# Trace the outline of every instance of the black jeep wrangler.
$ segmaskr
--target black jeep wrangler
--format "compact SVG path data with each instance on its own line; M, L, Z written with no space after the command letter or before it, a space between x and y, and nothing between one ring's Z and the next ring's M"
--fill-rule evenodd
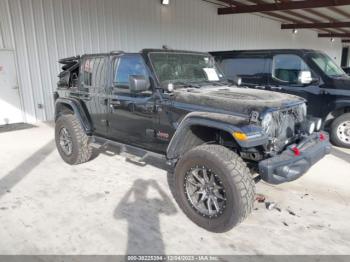
M59 76L58 88L55 94L55 137L58 150L64 161L72 165L86 162L91 158L93 149L97 146L117 143L165 156L169 165L173 166L175 197L179 205L189 218L202 227L213 232L225 232L240 222L252 211L255 195L255 182L261 179L269 183L276 184L292 181L300 177L314 164L330 152L331 147L327 133L320 131L321 119L308 117L304 99L296 96L274 92L236 87L231 85L217 67L212 57L207 53L169 50L165 49L155 50L148 49L137 53L114 52L105 54L84 55L60 60L62 71Z

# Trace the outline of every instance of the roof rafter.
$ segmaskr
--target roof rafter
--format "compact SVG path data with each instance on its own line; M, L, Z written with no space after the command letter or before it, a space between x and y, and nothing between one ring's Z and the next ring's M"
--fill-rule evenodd
M350 37L350 33L319 33L318 36L320 38L325 38L323 37L332 38L343 38Z
M294 17L297 17L304 20L315 23L319 22L321 22L317 20L307 16L299 13L295 11L289 10L285 10L287 11L283 11L283 13L290 15ZM266 3L262 0L247 0L250 2L258 4L261 4ZM320 29L321 31L329 33L333 33L334 32L328 29ZM303 21L301 22L296 22L292 20L294 19L290 19L285 21L290 21L294 23L303 23ZM272 14L277 14L272 12L271 12L265 13L269 15ZM290 0L281 0L284 2L288 2Z
M337 28L350 27L350 21L348 22L337 22L321 23L323 22L317 23L303 23L287 24L283 24L281 25L281 29L309 29L314 28L318 29L329 28Z
M313 8L326 7L332 7L346 5L350 4L350 0L306 0L302 1L297 1L287 2L285 1L273 3L267 3L252 5L240 5L232 7L220 8L218 10L219 15L231 14L248 13L260 12L275 11L279 11L299 9Z

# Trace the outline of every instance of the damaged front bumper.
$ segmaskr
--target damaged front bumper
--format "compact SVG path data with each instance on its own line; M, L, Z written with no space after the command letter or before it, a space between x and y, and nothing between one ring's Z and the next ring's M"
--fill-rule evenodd
M324 131L319 133L315 133L305 138L298 144L291 145L284 151L280 154L271 158L264 160L259 163L259 173L264 181L271 184L278 184L295 180L302 176L313 165L320 160L327 154L329 154L331 150L331 146L328 135Z

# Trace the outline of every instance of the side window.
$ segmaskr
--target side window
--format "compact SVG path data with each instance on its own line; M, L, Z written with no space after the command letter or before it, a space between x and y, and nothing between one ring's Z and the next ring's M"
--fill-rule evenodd
M148 75L147 70L142 57L139 55L125 55L115 60L115 65L113 86L116 87L124 89L129 89L129 76L132 75L142 75L148 77Z
M92 80L93 63L93 59L86 59L84 63L83 74L84 81L84 86L91 86Z
M106 65L106 59L102 57L99 57L95 58L90 58L86 60L85 61L84 68L83 73L84 71L84 85L87 87L104 87L106 84Z
M304 61L298 56L296 55L290 55L284 54L282 55L275 55L273 59L272 66L272 74L273 78L279 81L284 82L290 84L298 84L299 82L299 77L301 72L304 71L311 71Z
M268 73L266 69L266 58L228 58L230 59L225 59L221 62L221 66L227 78L234 81L238 79L238 78L242 78L242 83L255 83L259 85L264 75Z

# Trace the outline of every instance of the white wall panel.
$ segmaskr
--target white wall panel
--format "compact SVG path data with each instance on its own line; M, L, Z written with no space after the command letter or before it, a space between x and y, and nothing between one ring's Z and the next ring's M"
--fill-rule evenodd
M326 52L340 63L341 45L339 40L332 43L327 39L318 39L315 31L299 30L298 34L294 35L288 30L280 30L280 23L253 15L236 15L218 16L216 6L199 0L171 0L171 6L161 6L159 0L0 0L0 48L16 49L18 71L23 105L27 121L44 120L52 119L54 109L52 96L59 71L57 59L78 54L97 52L105 52L113 50L138 51L143 48L158 48L165 44L173 48L207 51L241 49L292 48L309 48L322 50ZM38 104L43 104L45 108L39 109Z

